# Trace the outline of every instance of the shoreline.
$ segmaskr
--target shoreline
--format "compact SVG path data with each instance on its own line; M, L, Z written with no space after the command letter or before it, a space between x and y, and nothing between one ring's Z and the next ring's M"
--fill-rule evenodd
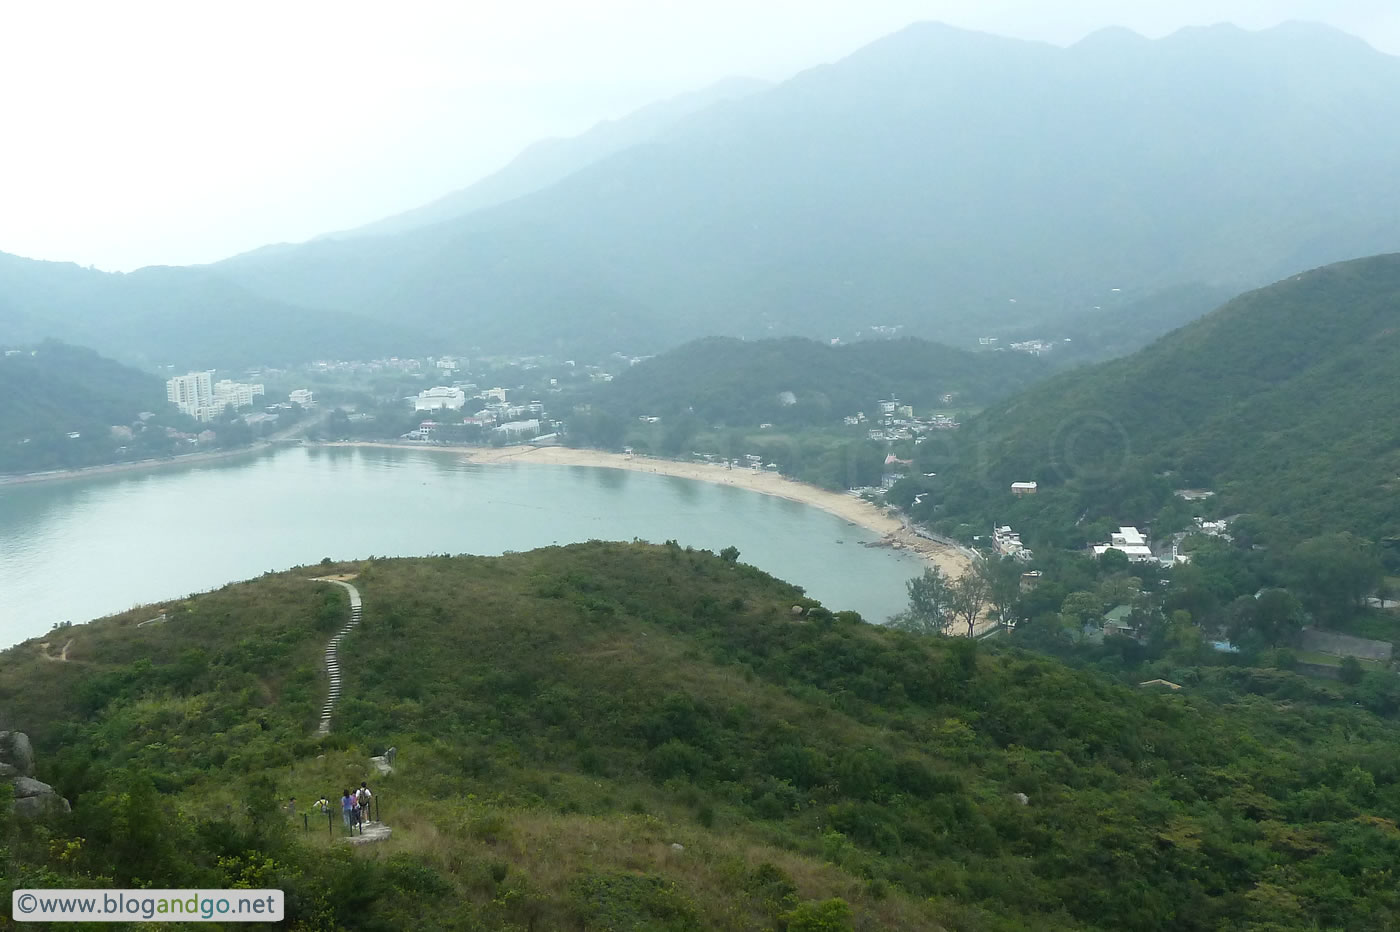
M789 500L816 508L879 535L884 546L912 553L954 579L970 568L969 559L955 548L915 535L902 520L883 509L848 493L831 491L775 473L729 468L715 464L690 462L569 447L523 445L497 448L466 445L427 445L373 441L323 441L306 445L333 448L378 448L454 454L478 465L535 464L620 469L725 485Z
M262 440L248 446L229 450L220 450L181 454L169 457L98 465L40 472L0 476L0 489L6 486L90 478L104 475L162 469L169 467L204 463L261 453L274 446L279 445L277 441Z

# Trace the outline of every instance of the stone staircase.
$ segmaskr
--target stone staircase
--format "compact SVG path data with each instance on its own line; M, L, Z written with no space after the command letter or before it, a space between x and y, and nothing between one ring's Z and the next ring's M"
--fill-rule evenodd
M347 590L350 600L350 615L347 624L335 634L329 642L325 652L325 659L329 685L327 699L322 711L317 731L317 736L326 736L330 732L332 716L341 691L341 674L338 656L338 646L348 633L360 623L362 616L362 602L358 590L351 584L340 580L328 579L318 579L313 581L327 582L341 587Z

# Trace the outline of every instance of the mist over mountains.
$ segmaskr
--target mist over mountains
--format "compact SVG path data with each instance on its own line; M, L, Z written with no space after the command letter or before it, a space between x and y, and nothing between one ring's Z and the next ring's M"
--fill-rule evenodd
M729 82L564 141L534 147L497 175L437 202L347 234L255 251L211 266L106 276L59 264L0 263L0 324L25 329L24 338L71 338L130 359L186 358L191 364L290 360L358 351L411 352L429 342L502 351L657 350L703 335L851 337L880 325L958 345L980 336L1073 328L1112 329L1118 351L1129 350L1201 311L1199 295L1238 292L1305 268L1400 247L1400 61L1330 28L1295 23L1256 33L1227 26L1187 29L1155 42L1123 30L1104 30L1069 48L1002 38L925 22L770 88ZM236 340L217 330L229 319L241 321ZM1134 314L1145 310L1144 336L1136 341ZM1095 320L1121 309L1127 320Z

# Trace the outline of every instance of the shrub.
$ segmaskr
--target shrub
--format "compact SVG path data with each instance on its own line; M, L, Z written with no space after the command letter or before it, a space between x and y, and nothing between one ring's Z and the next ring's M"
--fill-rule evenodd
M786 932L854 932L854 920L850 906L840 897L821 901L807 901L781 916L781 920L786 923Z
M698 927L698 915L695 905L671 883L656 875L616 872L602 873L588 873L576 879L570 889L571 906L582 924L588 928L625 930L630 929L645 929L660 932L680 932Z

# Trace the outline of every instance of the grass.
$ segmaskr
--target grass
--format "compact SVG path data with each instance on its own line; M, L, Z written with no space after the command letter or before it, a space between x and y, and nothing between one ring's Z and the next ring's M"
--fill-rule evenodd
M492 784L550 784L556 795L599 812L560 812L511 802L490 786L464 784L462 796L442 799L431 789L445 773L430 747L409 744L398 752L401 771L386 777L363 777L368 767L362 752L342 751L294 764L279 775L279 798L296 795L299 809L293 825L296 840L314 850L340 844L345 837L338 808L338 791L366 779L381 800L383 820L394 832L388 841L354 848L355 857L382 862L405 853L430 864L458 883L458 894L489 912L497 901L508 901L531 918L537 928L567 928L576 921L568 903L580 875L642 874L671 878L697 911L701 929L744 930L764 927L772 920L764 900L743 892L762 864L773 865L793 883L798 901L840 896L852 905L864 928L933 928L940 909L932 902L873 885L836 864L747 836L742 813L724 813L710 829L697 823L694 811L660 788L632 787L634 812L606 812L607 797L617 792L613 785L582 775L522 770ZM326 831L325 818L313 815L311 832L301 831L301 816L320 793L314 788L335 785L337 790L327 794L335 807L333 835ZM235 805L225 794L215 794L204 804L215 810Z
M1302 662L1336 667L1340 666L1344 658L1338 656L1317 651L1299 650L1294 652L1296 659ZM1388 669L1388 665L1380 662L1358 658L1358 661L1364 669L1375 671L1384 671Z
M1400 641L1400 616L1392 610L1383 610L1370 609L1356 612L1343 622L1329 625L1328 629L1358 637L1391 642Z

